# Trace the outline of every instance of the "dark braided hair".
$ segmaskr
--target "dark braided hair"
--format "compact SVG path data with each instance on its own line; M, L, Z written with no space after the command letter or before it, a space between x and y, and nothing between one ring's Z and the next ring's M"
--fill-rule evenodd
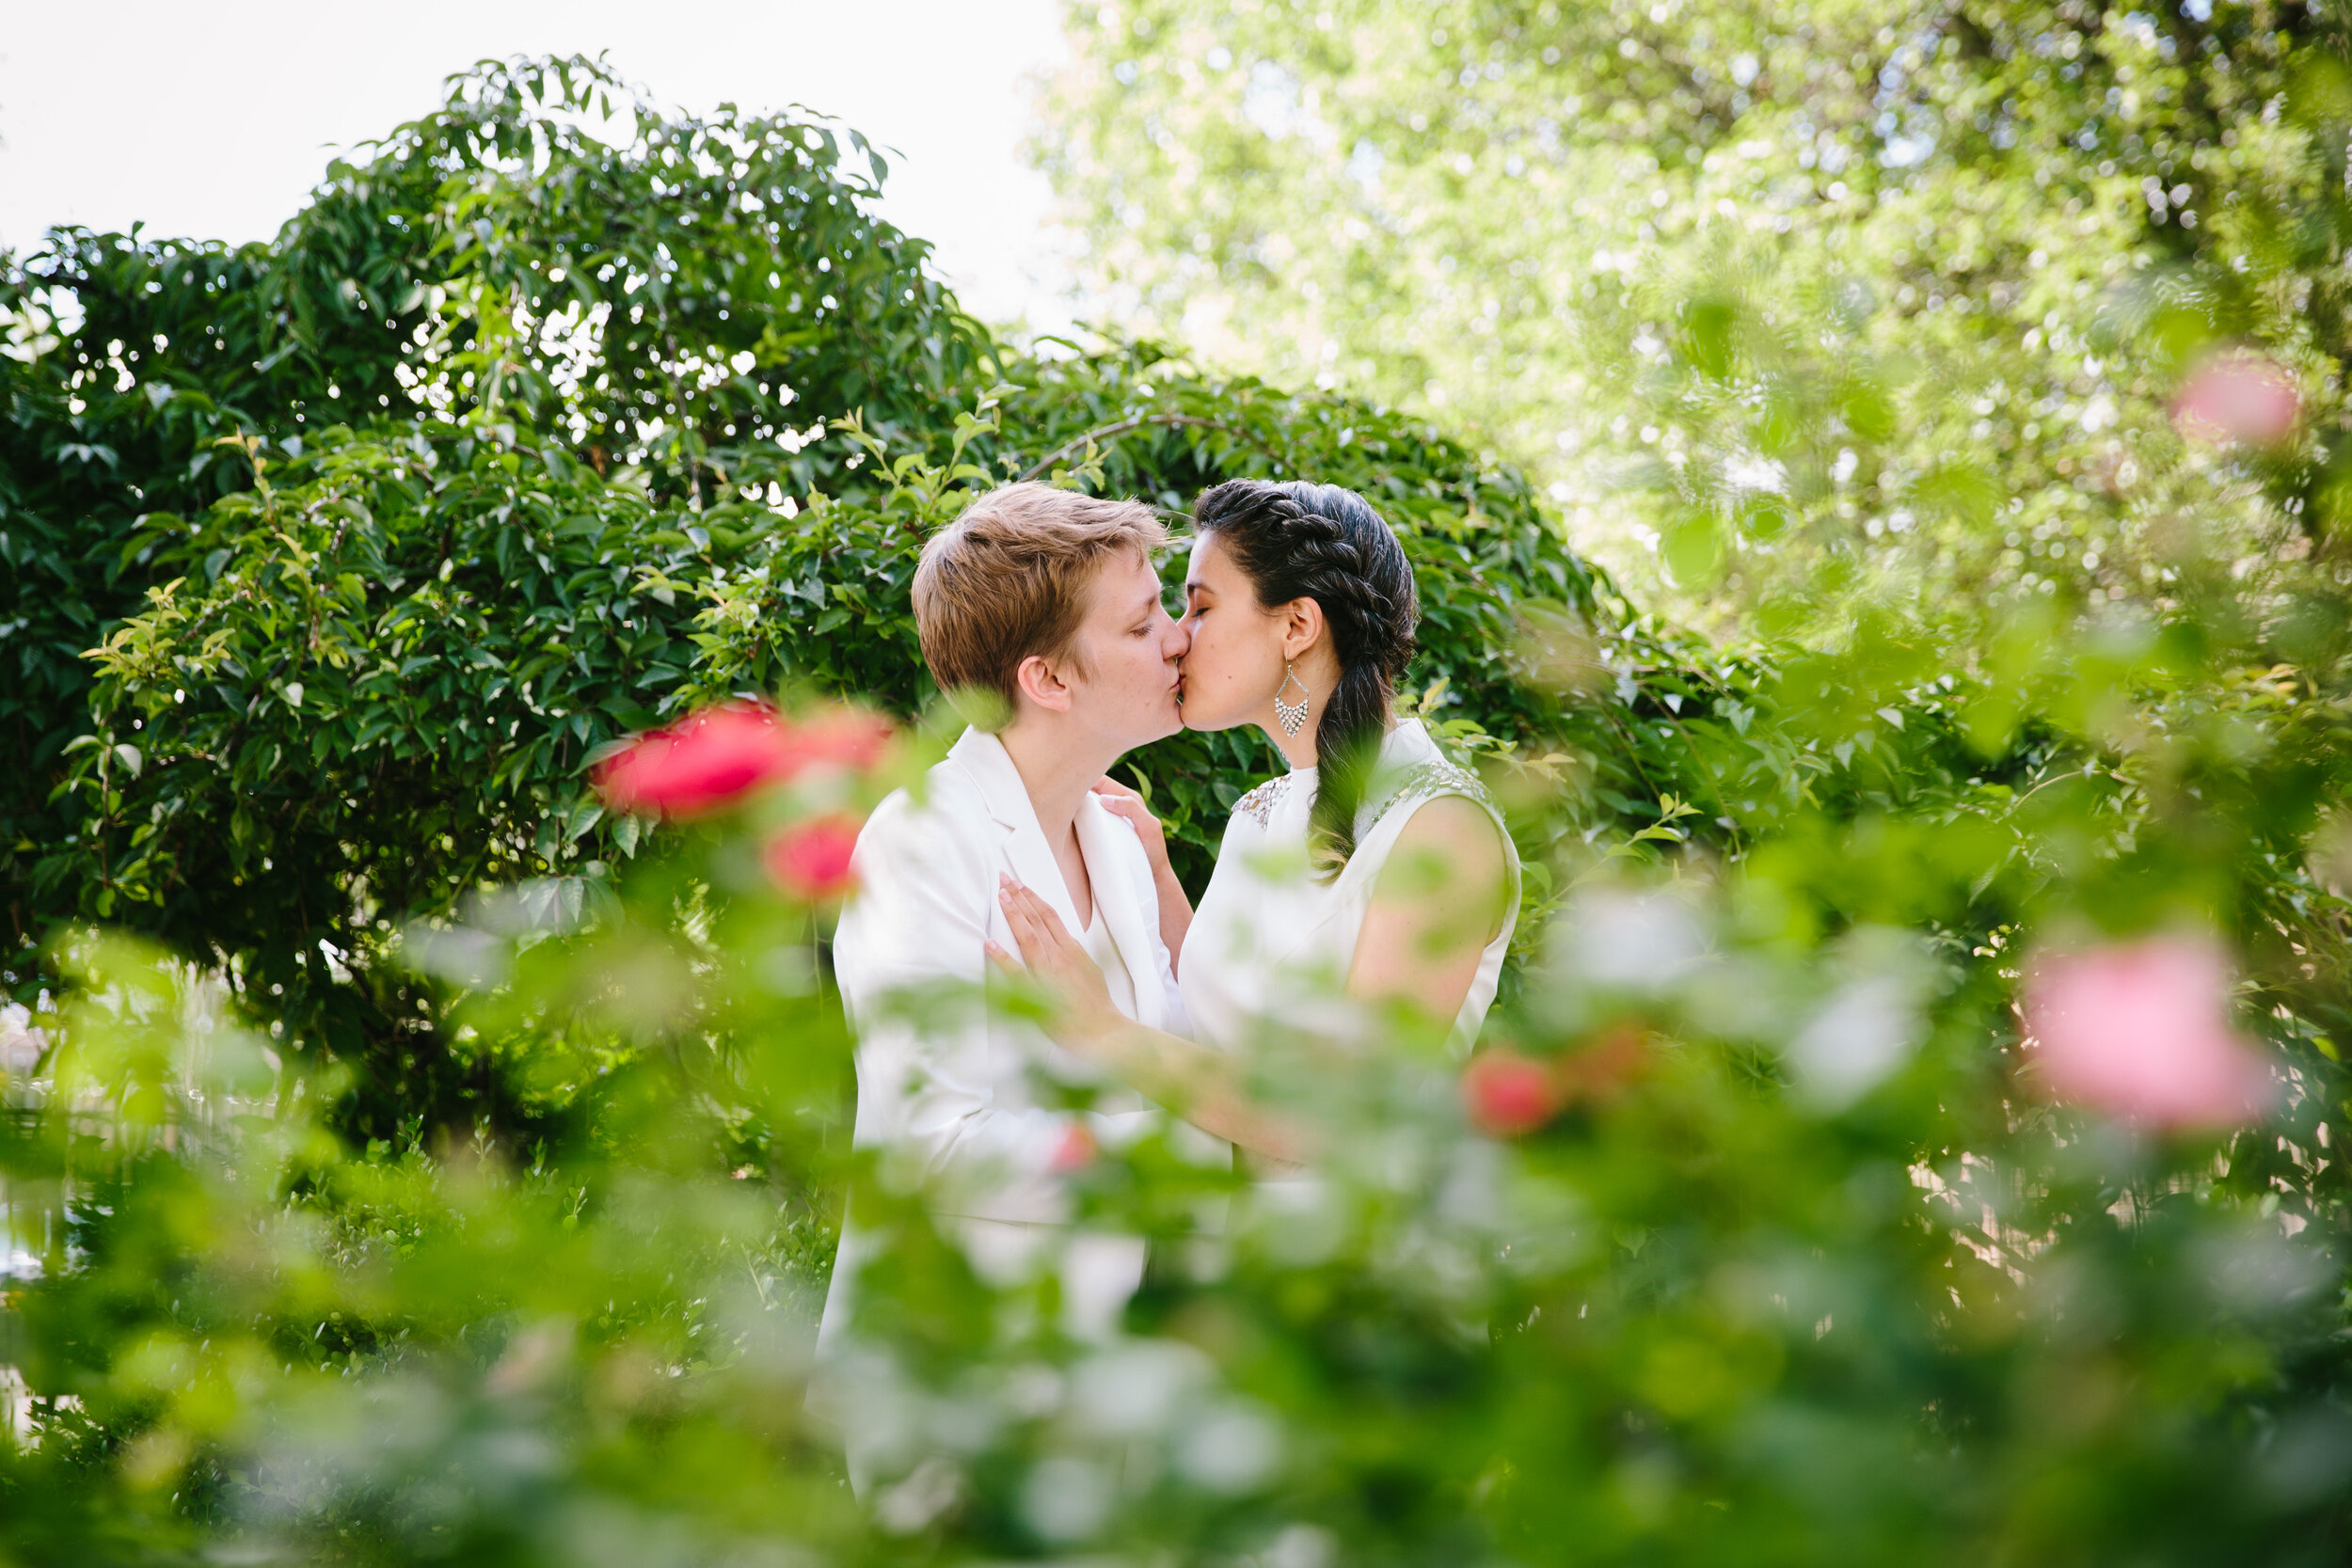
M1355 847L1355 824L1382 740L1396 681L1413 651L1420 609L1410 566L1394 532L1361 496L1336 485L1235 479L1202 492L1193 513L1197 537L1219 536L1264 608L1311 597L1323 610L1341 671L1335 690L1316 694L1322 704L1315 732L1319 781L1310 817L1310 850L1326 875L1336 875Z

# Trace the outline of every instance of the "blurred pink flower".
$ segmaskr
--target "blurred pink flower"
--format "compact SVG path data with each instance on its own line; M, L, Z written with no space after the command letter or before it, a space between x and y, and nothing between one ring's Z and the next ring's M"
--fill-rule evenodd
M1086 1122L1074 1118L1066 1124L1048 1163L1048 1169L1057 1174L1066 1174L1083 1168L1095 1159L1099 1151L1098 1141Z
M888 721L877 715L853 708L838 708L812 717L788 731L788 744L793 757L788 770L795 774L807 766L835 764L862 770L875 766L896 733Z
M1477 1130L1493 1138L1516 1137L1542 1127L1561 1108L1562 1097L1549 1069L1545 1064L1505 1048L1491 1048L1474 1057L1463 1074L1462 1085L1469 1117Z
M844 813L794 824L769 840L762 856L770 875L790 894L810 903L846 895L855 882L852 863L860 824L859 819Z
M737 702L707 708L673 725L640 735L598 767L594 782L614 810L649 812L671 817L691 817L728 804L754 788L796 777L810 768L829 765L865 770L879 762L894 733L887 720L853 709L834 709L796 724L768 705Z
M790 773L797 761L779 713L764 704L733 703L703 710L673 725L641 735L598 767L594 781L611 808L680 817L699 815L728 803L759 785Z
M2219 944L2203 937L2171 936L2041 956L2028 967L2024 989L2024 1016L2034 1060L2048 1094L2129 1121L2164 1128L2227 1127L2256 1119L2270 1104L2276 1089L2265 1058L2228 1023L2229 969Z
M2241 349L2205 359L2189 376L2172 404L2176 428L2185 439L2273 446L2287 438L2299 412L2299 395L2291 375L2273 359Z

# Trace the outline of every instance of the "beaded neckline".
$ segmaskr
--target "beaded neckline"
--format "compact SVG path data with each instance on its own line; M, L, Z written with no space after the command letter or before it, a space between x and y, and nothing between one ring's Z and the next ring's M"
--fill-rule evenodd
M1272 812L1288 791L1289 786L1297 775L1294 773L1280 776L1254 787L1236 800L1232 809L1236 815L1247 815L1262 828L1268 825Z

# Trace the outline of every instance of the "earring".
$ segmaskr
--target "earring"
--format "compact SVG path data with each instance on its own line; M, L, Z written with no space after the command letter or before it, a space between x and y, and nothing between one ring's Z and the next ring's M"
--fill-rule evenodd
M1286 680L1275 694L1274 703L1279 722L1286 736L1295 736L1304 724L1311 698L1311 690L1296 677L1290 661L1286 660ZM1291 685L1297 685L1302 695L1294 703L1284 702L1282 692Z

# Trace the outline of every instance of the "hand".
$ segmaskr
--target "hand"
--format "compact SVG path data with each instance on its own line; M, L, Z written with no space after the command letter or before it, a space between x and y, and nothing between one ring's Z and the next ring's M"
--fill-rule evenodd
M1009 974L1024 967L1058 1003L1057 1016L1047 1031L1059 1043L1078 1051L1115 1029L1120 1019L1101 970L1070 933L1052 908L1023 885L1000 874L998 895L1022 957L1019 964L993 941L985 944L988 957Z
M1142 796L1133 788L1105 775L1091 787L1104 808L1127 821L1136 833L1155 874L1168 870L1169 863L1163 826L1148 808Z

